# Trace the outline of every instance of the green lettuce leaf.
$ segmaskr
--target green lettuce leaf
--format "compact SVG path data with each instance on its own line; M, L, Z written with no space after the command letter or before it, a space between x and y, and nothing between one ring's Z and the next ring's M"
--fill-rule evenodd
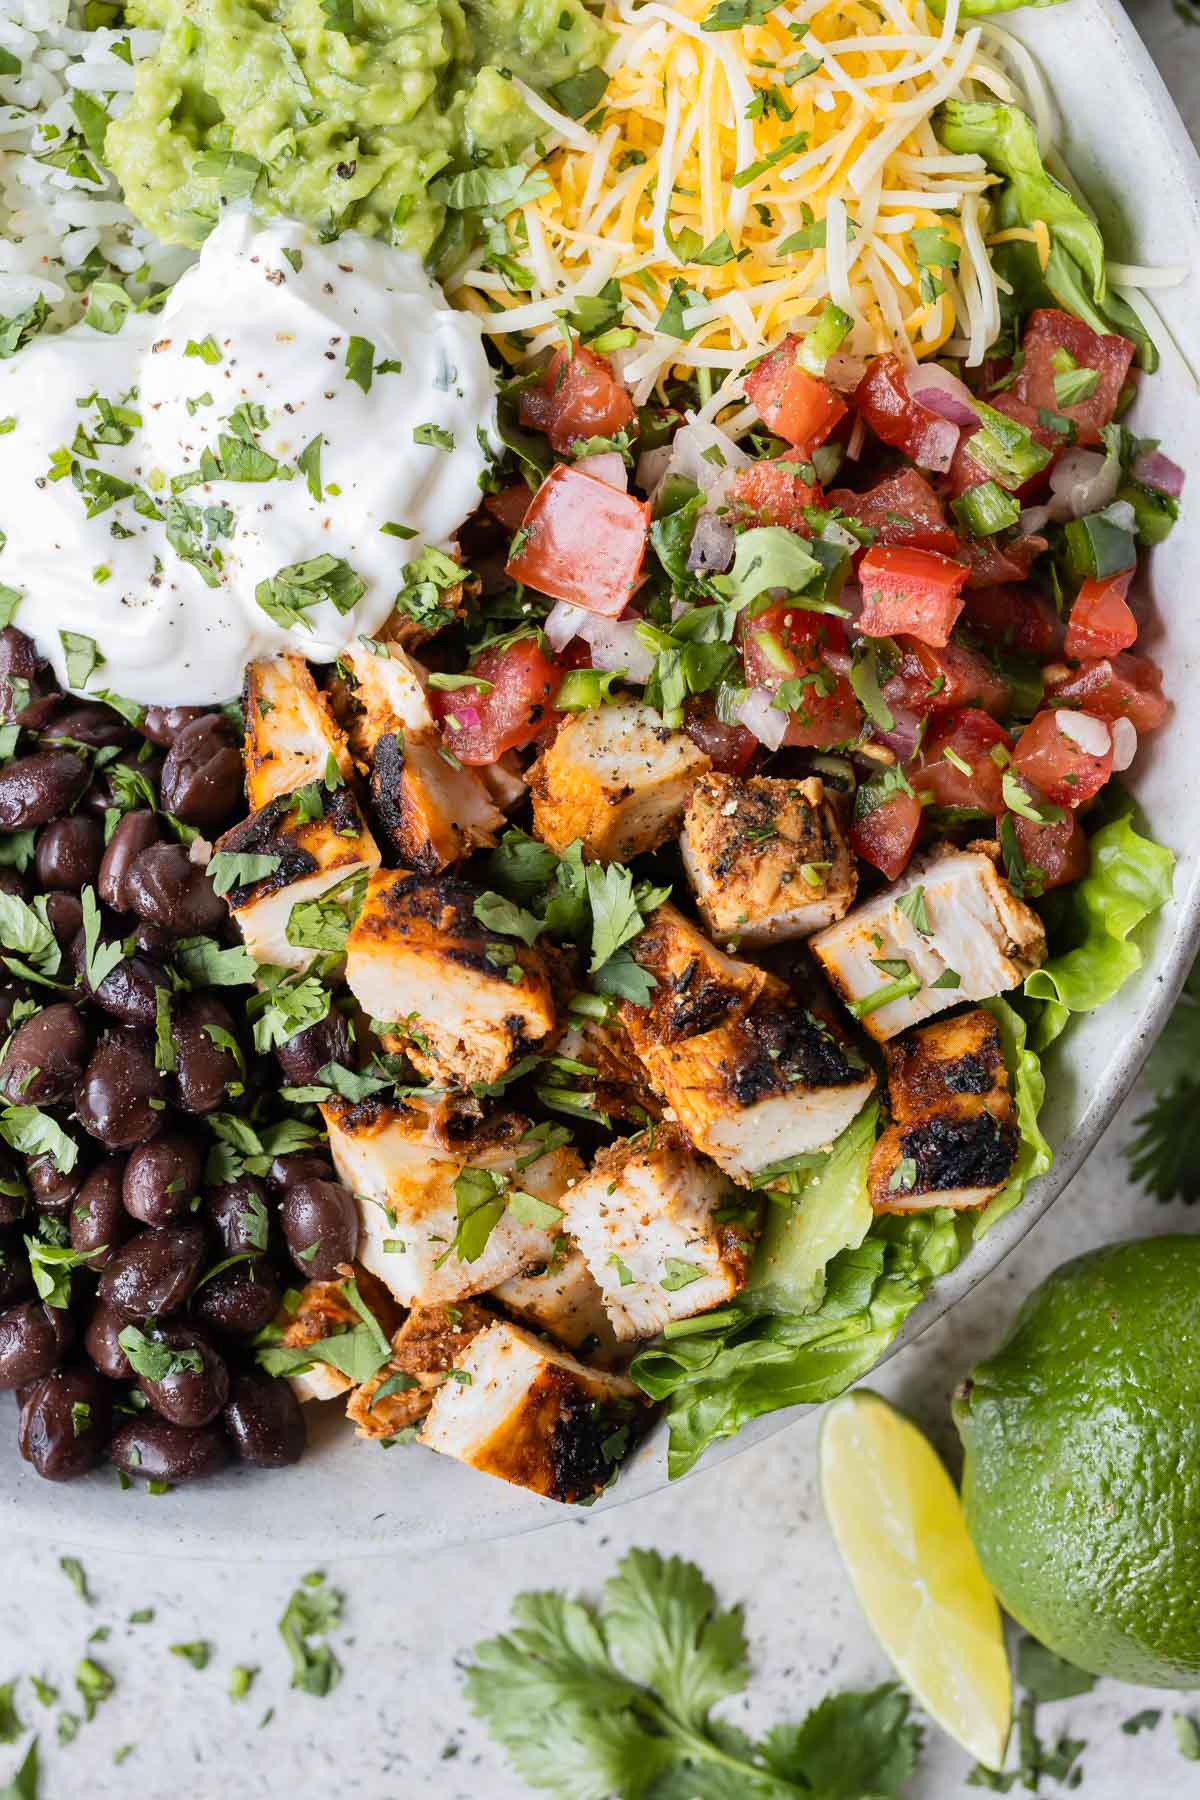
M1029 226L1040 218L1048 227L1051 245L1047 268L1042 271L1035 245L1017 242L994 246L993 265L1014 290L1007 306L1022 316L1036 306L1059 306L1078 317L1097 333L1117 332L1138 346L1138 366L1151 373L1158 365L1158 353L1136 314L1123 300L1108 292L1103 239L1096 221L1043 166L1033 122L1021 109L1001 103L948 100L936 111L934 124L942 143L955 154L977 153L1006 180L990 194L996 231ZM994 10L983 2L973 10Z
M1174 857L1171 851L1136 832L1128 813L1101 827L1091 838L1091 870L1070 892L1070 929L1075 942L1026 978L1023 991L1030 998L1047 1002L1035 1029L1034 1048L1042 1051L1060 1034L1072 1013L1092 1011L1111 998L1142 963L1145 956L1131 934L1171 898Z
M960 0L958 16L962 19L987 16L991 14L1016 10L1027 6L1038 8L1059 4L1062 0ZM929 0L930 10L939 18L943 18L945 13L945 0Z
M873 1217L866 1184L866 1166L877 1132L878 1105L870 1101L839 1137L825 1163L805 1179L797 1194L770 1195L764 1226L748 1281L739 1303L754 1312L807 1312L819 1306L824 1296L826 1266L840 1250L857 1247L867 1235Z
M1029 1182L1049 1170L1053 1159L1051 1148L1037 1123L1045 1095L1045 1078L1038 1055L1027 1045L1027 1021L1001 996L979 1003L996 1019L1016 1108L1021 1145L1008 1183L975 1218L974 1234L977 1239L1022 1200Z

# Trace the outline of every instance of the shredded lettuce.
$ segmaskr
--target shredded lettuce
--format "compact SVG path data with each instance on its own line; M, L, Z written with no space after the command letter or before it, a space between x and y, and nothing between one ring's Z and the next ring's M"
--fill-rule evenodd
M1056 305L1074 314L1098 333L1116 332L1137 345L1139 367L1151 372L1158 366L1158 353L1136 314L1125 302L1108 291L1103 240L1097 222L1043 166L1033 122L1021 109L1001 103L948 100L937 111L934 126L943 144L954 154L977 153L1006 180L990 193L996 231L1027 227L1041 219L1049 230L1051 248L1046 269L1042 271L1035 245L1027 242L1010 242L995 246L992 257L997 271L1013 288L1007 307L1021 317L1037 306ZM990 4L979 4L966 10L991 11Z
M1069 931L1075 942L1026 978L1024 990L1027 997L1046 1002L1034 1031L1034 1049L1044 1050L1062 1031L1072 1013L1091 1011L1108 1001L1144 961L1143 952L1131 935L1171 897L1174 860L1172 852L1136 831L1128 813L1101 827L1090 839L1091 865L1089 873L1070 891Z
M805 1180L798 1194L770 1196L764 1227L742 1301L747 1311L804 1313L819 1307L824 1297L827 1265L838 1252L859 1246L868 1233L873 1217L865 1176L867 1160L877 1135L878 1103L869 1101L835 1142L827 1160Z
M1046 1084L1039 1057L1027 1044L1027 1021L1001 996L980 1003L994 1018L998 1027L1016 1110L1020 1141L1017 1159L1007 1184L975 1218L974 1235L978 1239L1022 1200L1029 1183L1047 1171L1052 1163L1052 1150L1039 1125L1039 1115L1044 1101Z
M1062 0L960 0L958 15L960 19L982 17L996 13L1012 11L1025 7L1041 8L1062 3ZM929 0L930 10L939 18L943 18L945 13L945 0Z

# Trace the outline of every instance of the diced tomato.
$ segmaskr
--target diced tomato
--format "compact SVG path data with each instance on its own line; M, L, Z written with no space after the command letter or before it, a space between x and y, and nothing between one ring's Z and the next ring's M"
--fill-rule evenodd
M862 558L858 573L864 601L858 622L859 632L869 636L890 636L900 632L937 647L945 645L962 608L960 594L967 572L963 565L935 552L899 547L875 546Z
M1035 560L1047 547L1047 540L1035 534L1014 537L1005 542L997 538L965 539L957 553L968 565L967 589L981 589L1004 583L1025 581Z
M1078 668L1056 676L1047 676L1047 700L1079 708L1110 722L1126 717L1140 735L1158 729L1170 712L1170 702L1163 696L1161 671L1152 660L1143 656L1123 653L1114 657L1083 662Z
M1014 490L1014 497L1022 504L1032 504L1047 486L1049 472L1058 458L1069 446L1069 438L1043 422L1035 410L1013 399L1011 393L1006 392L988 400L994 410L1007 415L1026 427L1034 440L1051 453L1046 465ZM947 474L944 489L947 499L955 499L969 488L989 479L989 473L970 453L972 433L961 438Z
M806 483L786 466L787 459L757 461L737 471L730 485L729 498L732 505L742 512L752 515L756 524L781 526L805 537L811 537L811 528L805 516L805 509L823 505L819 485Z
M756 365L744 381L746 396L757 409L765 425L797 448L808 451L823 443L847 412L846 405L831 387L799 365L795 356L802 340L790 333L775 350Z
M830 651L841 660L846 651L845 629L838 618L805 612L790 602L780 601L748 619L743 615L740 625L742 655L748 683L776 693L785 680L806 680L803 694L789 714L784 743L794 747L830 748L858 735L862 713L848 678L830 666L825 655Z
M484 650L473 664L469 673L492 685L489 692L465 687L452 691L431 689L427 695L435 715L440 719L446 745L461 762L477 766L492 763L508 749L521 748L532 742L555 716L552 706L563 676L563 668L546 656L536 639L531 637L494 650Z
M872 359L855 392L854 403L858 413L881 441L899 450L920 466L937 469L946 468L947 420L911 398L906 387L904 367L899 358L891 354Z
M931 795L934 805L973 808L997 816L1006 809L1002 794L1002 777L1007 758L996 759L992 753L998 745L1011 754L1012 740L1001 726L988 714L977 708L965 708L940 720L923 745L917 765L909 770L910 781L917 792Z
M1010 689L982 654L951 642L938 649L903 635L896 640L902 652L899 667L883 688L883 696L890 708L902 707L923 716L942 710L976 706L992 713L1003 713L1009 705Z
M1065 629L1051 602L1034 589L1010 584L972 589L969 579L962 623L991 643L1000 647L1044 658L1060 653Z
M486 495L483 504L485 510L511 534L521 526L533 497L532 491L521 480L506 487L496 494Z
M860 495L840 488L827 495L827 503L875 531L877 543L912 547L954 555L959 549L957 536L947 523L941 502L929 483L914 468L905 468Z
M922 812L920 802L912 795L898 790L854 820L849 836L850 845L857 855L879 870L890 880L896 880L908 863L920 828Z
M1102 753L1092 754L1062 728L1062 719L1071 715L1052 708L1042 708L1023 731L1012 758L1014 770L1053 803L1074 808L1091 799L1107 781L1111 773L1113 756L1108 721L1095 718L1096 724L1103 729L1108 742ZM1080 713L1076 715L1082 722L1096 716Z
M1074 316L1060 309L1040 308L1030 313L1022 338L1023 365L1007 395L1011 403L1028 408L1034 422L1041 409L1071 420L1076 428L1076 440L1081 446L1100 442L1100 428L1111 421L1136 348L1122 336L1096 333ZM1091 395L1072 404L1061 404L1056 397L1054 354L1064 350L1079 368L1096 370L1100 378Z
M1064 648L1067 657L1078 660L1109 657L1132 646L1138 636L1138 624L1125 598L1134 571L1132 567L1110 577L1085 580L1081 586L1068 619Z
M1038 891L1045 892L1078 880L1087 874L1090 864L1089 842L1075 812L1068 810L1063 819L1055 823L1039 824L1013 813L1012 820L1018 848L1031 876L1037 881Z
M565 347L554 351L539 382L520 393L519 420L524 427L544 431L556 453L565 455L576 438L596 436L612 437L633 423L636 411L628 390L616 379L606 358L577 343L569 353Z
M507 562L507 574L547 595L609 618L618 616L627 605L638 582L650 521L649 504L573 467L561 463L554 466L537 491L524 518L524 540Z
M718 719L711 705L701 698L692 698L685 706L684 729L697 747L710 757L714 767L721 773L736 775L743 773L751 761L759 742L747 728L737 723L727 724Z

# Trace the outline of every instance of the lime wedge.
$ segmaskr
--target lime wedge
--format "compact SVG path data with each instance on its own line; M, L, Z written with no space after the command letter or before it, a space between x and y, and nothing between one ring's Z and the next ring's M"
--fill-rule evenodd
M968 1534L960 1499L941 1460L919 1429L875 1394L857 1390L826 1408L820 1440L820 1475L826 1514L864 1613L899 1674L931 1717L979 1762L992 1770L1001 1767L1011 1723L1013 1692L1000 1612Z

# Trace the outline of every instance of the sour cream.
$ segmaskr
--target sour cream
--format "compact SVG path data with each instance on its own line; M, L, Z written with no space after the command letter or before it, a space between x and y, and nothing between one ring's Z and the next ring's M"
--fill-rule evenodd
M405 584L405 567L429 547L445 547L478 502L488 444L495 446L495 384L474 319L449 309L415 256L349 233L324 246L301 225L231 212L218 225L157 316L130 314L114 336L84 324L34 342L0 368L0 525L8 536L0 558L0 583L22 595L12 621L32 636L64 684L80 687L90 652L76 643L71 672L60 632L93 640L103 661L86 683L144 703L203 704L236 696L250 658L291 648L320 663L383 624Z

